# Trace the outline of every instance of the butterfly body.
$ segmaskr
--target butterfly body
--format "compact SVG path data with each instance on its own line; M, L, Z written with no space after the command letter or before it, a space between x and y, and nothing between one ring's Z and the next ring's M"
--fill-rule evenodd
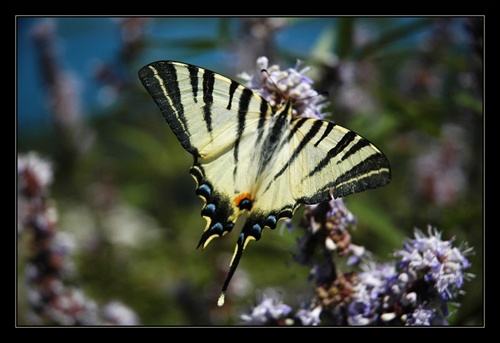
M290 218L300 204L313 204L365 190L382 186L391 181L389 164L383 153L367 140L350 130L325 120L310 118L293 117L293 103L289 101L276 110L260 95L235 81L205 69L184 63L168 61L158 61L143 67L139 72L139 78L161 110L167 122L183 147L194 156L194 163L190 171L196 182L196 192L204 201L201 214L208 222L197 247L205 248L212 239L225 235L233 230L240 230L229 272L223 287L224 294L248 241L259 240L264 228L275 229L279 220Z

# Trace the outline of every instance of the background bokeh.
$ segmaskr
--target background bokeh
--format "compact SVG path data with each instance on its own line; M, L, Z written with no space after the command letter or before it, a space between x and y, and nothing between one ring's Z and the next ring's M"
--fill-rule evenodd
M66 282L76 285L98 304L117 299L136 313L142 325L225 325L239 323L239 315L249 310L258 297L271 288L280 292L284 302L293 305L311 296L313 285L307 280L308 268L294 264L291 257L301 232L290 232L283 227L264 233L260 242L250 243L236 274L224 308L216 308L216 301L236 239L232 234L211 243L204 251L195 249L206 222L200 215L202 201L194 194L195 184L188 172L193 158L181 147L137 77L138 69L155 60L176 60L199 65L237 80L240 72L258 73L255 62L259 56L267 56L271 64L280 64L282 69L295 66L298 59L308 66L317 91L328 91L328 118L355 131L373 142L385 153L391 163L393 180L389 186L345 197L345 203L357 219L357 228L352 233L353 242L370 250L379 261L388 260L417 227L425 232L428 224L443 232L443 240L455 237L457 244L465 240L476 252L469 257L475 277L467 283L449 322L453 325L483 325L483 18L398 18L121 18L17 17L17 154L35 151L52 163L54 174L50 197L58 214L58 230L73 236L72 271ZM24 266L30 251L29 237L24 233L18 237L18 324L30 325L30 310L26 298Z

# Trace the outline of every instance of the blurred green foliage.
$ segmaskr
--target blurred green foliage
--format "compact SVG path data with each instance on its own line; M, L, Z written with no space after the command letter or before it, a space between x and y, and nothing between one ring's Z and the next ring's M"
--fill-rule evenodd
M152 34L175 18L152 18L142 21L137 18L125 18L115 23L127 38L127 25L135 27L140 34L121 40L122 48L113 61L108 61L103 71L113 76L96 78L98 82L116 92L116 101L111 105L85 114L80 124L95 136L89 149L78 151L80 141L66 140L57 128L23 132L18 134L18 152L37 151L52 161L56 170L51 194L59 214L59 230L73 233L78 243L74 256L78 283L87 294L99 303L118 298L135 311L144 325L202 325L239 323L239 313L247 311L266 287L278 287L283 293L283 300L293 306L312 297L313 284L307 281L308 269L293 263L291 257L302 231L281 229L265 233L258 243L250 243L232 283L239 284L240 294L228 294L226 305L219 310L215 304L236 239L233 234L212 242L205 251L195 249L206 223L199 213L203 202L194 194L195 184L188 172L193 158L182 148L137 78L138 69L150 61L146 58L154 51L169 60L172 51L187 58L213 54L219 56L215 64L202 66L236 79L240 71L255 72L255 59L262 55L269 56L271 64L280 64L282 68L293 67L299 58L312 67L311 74L317 91L328 91L330 119L354 130L372 141L387 155L392 167L393 180L390 186L346 197L345 203L358 220L357 228L352 234L354 243L365 246L380 260L389 260L391 252L401 247L404 237L411 237L414 226L424 230L428 224L437 227L447 240L455 235L457 242L466 241L476 250L470 258L475 278L464 285L465 295L458 300L461 304L451 319L451 325L483 325L483 139L482 18L322 18L220 18L214 36L170 38ZM307 51L291 44L283 45L284 38L319 20L326 23L322 32L311 39L311 47ZM29 246L20 239L19 290L23 281L22 258ZM447 167L462 175L461 184L447 178ZM19 321L25 323L26 302L19 300ZM203 19L183 18L193 25L201 25ZM449 192L442 201L436 192ZM438 156L424 164L426 156Z

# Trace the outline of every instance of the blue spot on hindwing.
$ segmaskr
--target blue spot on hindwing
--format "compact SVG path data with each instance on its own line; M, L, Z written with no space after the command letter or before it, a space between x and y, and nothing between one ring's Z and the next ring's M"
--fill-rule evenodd
M241 200L241 201L238 206L239 206L239 209L242 210L246 209L247 210L251 210L253 205L253 201L245 198L246 199Z
M210 231L211 234L217 234L222 235L223 229L222 223L218 222L211 226Z
M208 199L210 196L212 192L212 190L210 186L206 184L201 184L198 188L197 190L197 194L204 197Z
M210 216L214 214L216 210L216 208L215 204L207 204L205 208L202 211L202 215L206 216Z
M234 224L235 223L230 222L228 223L227 224L225 229L226 230L224 231L231 232L232 228L233 230Z
M274 229L276 227L277 221L276 217L273 215L269 215L267 219L266 218L265 226L267 226L272 229Z
M256 238L260 238L262 230L262 226L261 228L260 224L254 224L250 233L250 235Z

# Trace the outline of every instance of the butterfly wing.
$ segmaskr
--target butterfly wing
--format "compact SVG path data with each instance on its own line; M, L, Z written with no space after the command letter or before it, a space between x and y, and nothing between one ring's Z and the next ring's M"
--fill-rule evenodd
M231 148L238 134L238 124L245 119L236 114L261 113L261 105L267 108L267 104L260 101L253 92L234 81L206 69L182 63L169 61L158 61L141 68L138 75L143 84L157 104L166 120L184 148L197 158L206 159L214 158Z
M335 198L370 189L380 187L389 183L391 178L389 162L382 152L368 140L348 129L328 121L308 118L298 118L293 121L292 126L296 128L297 133L292 140L289 163L290 181L294 186L292 190L293 196L299 203L312 204L331 199L331 194Z
M195 162L190 172L197 182L196 193L205 201L201 213L207 220L207 224L198 246L206 247L212 239L228 233L237 225L241 230L223 289L225 291L234 272L245 247L250 240L258 240L264 227L274 229L279 219L291 217L296 204L289 191L286 196L276 197L275 187L289 188L288 180L283 177L277 185L272 185L269 171L283 166L286 161L285 156L276 154L277 146L286 130L291 118L291 111L282 111L280 116L274 113L268 103L258 94L232 80L205 69L183 63L167 61L158 61L143 67L139 72L139 78L157 104L166 120L183 147L194 156ZM263 184L267 184L267 188L263 189Z
M168 61L158 61L143 67L139 72L139 78L157 104L166 120L183 147L194 156L194 164L190 171L197 183L196 192L204 201L201 213L208 223L197 246L206 247L212 239L226 234L236 228L241 229L218 304L223 305L225 291L248 242L260 239L262 231L266 228L274 229L280 219L291 218L296 208L302 203L315 203L330 199L330 188L333 188L333 195L337 197L387 184L390 179L389 164L381 152L365 139L351 131L326 121L302 118L294 119L290 102L275 112L261 96L237 82L206 69L183 63Z

